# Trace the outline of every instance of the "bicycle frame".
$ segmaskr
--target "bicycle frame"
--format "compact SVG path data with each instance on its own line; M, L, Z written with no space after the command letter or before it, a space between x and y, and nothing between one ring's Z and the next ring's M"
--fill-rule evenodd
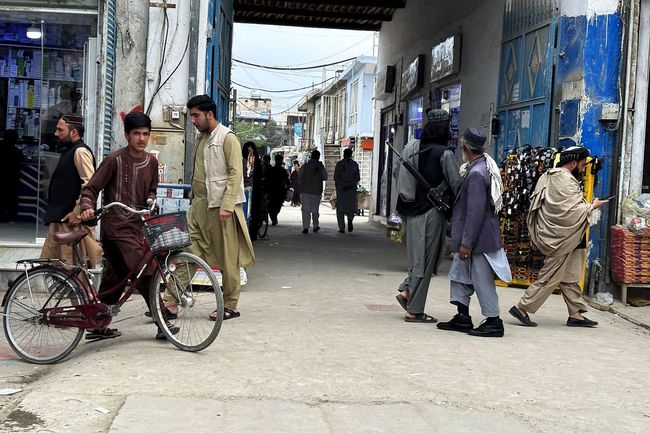
M104 294L113 293L126 285L130 279L132 282L116 304L109 306L100 301L99 295L92 282L91 275L85 265L73 268L69 274L73 279L77 286L83 290L87 300L85 304L67 307L56 307L39 310L48 324L56 326L77 327L87 329L104 329L110 324L113 316L117 315L122 305L128 300L135 290L142 287L142 276L147 268L153 267L153 272L160 272L161 268L157 255L153 254L144 240L145 253L140 259L138 263L127 276L114 286L105 291ZM83 282L78 276L84 274L88 283ZM55 269L62 269L54 266ZM77 248L77 244L72 247ZM54 296L55 291L50 297ZM77 313L81 314L80 318Z

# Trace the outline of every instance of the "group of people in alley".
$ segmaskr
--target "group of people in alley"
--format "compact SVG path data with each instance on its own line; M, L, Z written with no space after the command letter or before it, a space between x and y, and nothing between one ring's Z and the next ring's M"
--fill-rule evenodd
M278 216L290 189L292 206L302 205L304 233L313 225L313 232L319 232L319 207L327 174L317 151L311 152L311 159L302 166L296 161L291 174L285 169L282 155L276 155L274 165L270 165L270 158L260 159L255 144L250 142L241 147L238 137L228 128L216 120L216 104L208 95L197 95L187 102L188 113L198 133L194 154L191 181L191 203L187 216L191 245L186 249L205 260L211 267L221 269L224 300L224 320L239 317L240 269L253 266L255 259L250 233L249 226L259 224L262 209L266 209L273 225L278 224ZM93 220L100 192L105 203L117 201L134 208L146 208L148 200L155 199L158 185L158 162L155 156L146 150L152 126L149 116L141 112L130 112L124 118L124 138L127 145L106 156L98 167L90 148L83 142L85 118L76 114L64 114L59 118L54 135L62 152L49 186L49 201L45 217L48 230L40 258L59 259L68 264L74 264L72 248L55 241L55 233L79 230L81 222ZM119 290L114 289L138 263L145 247L139 216L116 210L102 218L100 245L91 234L80 244L81 255L92 269L104 255L103 275L99 289L100 300L112 306L120 299L126 285ZM359 167L351 158L351 150L346 150L334 173L337 190L342 201L342 215L348 217L348 232L353 230L352 221L356 207L356 185L359 181ZM114 338L121 335L120 330L107 328L87 331L86 338L91 340ZM163 316L170 319L177 315L179 306L165 299ZM246 188L265 192L246 197ZM146 290L140 292L149 308L149 294ZM247 219L243 210L246 203L251 217ZM205 319L216 320L216 310ZM155 338L166 338L159 328ZM164 323L174 332L171 320Z
M499 219L503 189L499 166L485 151L486 136L480 129L468 128L460 138L459 147L464 163L459 165L455 152L447 146L450 139L450 115L443 109L429 109L420 137L406 144L403 158L421 175L402 168L397 172L398 197L397 210L404 221L409 270L395 297L406 312L404 320L410 323L436 323L440 330L465 332L475 336L500 337L505 333L494 279L511 281L510 267L503 246ZM260 158L254 142L241 145L237 136L216 118L216 104L208 95L197 95L187 102L188 115L198 132L191 175L191 205L186 215L192 244L187 249L222 271L225 320L239 317L240 267L252 267L256 261L252 243L266 211L274 226L285 201L302 208L302 234L320 231L319 211L328 174L317 150L312 151L308 162L291 161L292 171L286 170L283 155ZM146 150L151 131L151 119L143 112L130 112L124 119L125 146L104 158L98 167L90 149L84 142L84 118L75 114L62 115L54 133L63 151L50 183L50 199L45 216L49 229L40 258L56 258L72 264L71 248L53 241L56 232L77 230L81 222L93 219L99 195L103 193L104 202L119 201L131 207L146 208L147 200L155 198L158 184L158 160ZM601 208L607 201L596 199L588 204L583 197L580 181L586 170L589 151L576 145L561 151L558 165L542 174L532 195L527 220L532 242L547 257L537 279L509 311L523 326L537 326L531 317L555 290L560 290L568 307L567 327L595 327L597 323L582 316L587 310L579 285L585 260L587 227L597 222ZM88 235L88 242L80 247L90 266L94 266L103 252L105 263L99 293L102 301L112 305L123 292L105 292L123 280L137 263L144 247L139 218L116 211L101 221L101 245ZM334 169L337 223L340 233L352 232L357 205L357 189L361 172L348 147ZM424 311L430 282L445 254L446 227L450 220L453 258L449 272L450 302L458 311L449 321L439 323ZM111 339L122 334L117 329L89 330L86 339ZM475 327L468 308L475 293L485 320ZM172 318L180 308L171 301L165 301L163 315ZM215 310L206 319L217 320ZM165 338L159 328L156 338ZM141 293L148 304L148 293Z
M499 216L502 205L503 187L500 170L496 163L485 151L487 137L480 129L466 129L460 138L459 146L464 163L459 165L452 149L447 147L450 137L450 116L445 110L433 109L427 112L427 121L422 130L420 139L413 139L405 146L403 163L413 165L425 182L403 167L398 168L398 196L397 210L404 221L409 262L408 275L398 289L396 299L406 312L404 321L414 323L436 323L439 330L462 332L481 337L504 337L504 330L495 281L512 282L511 269L503 246ZM595 198L591 204L584 199L580 181L587 168L588 150L580 146L573 146L561 151L557 166L546 171L539 179L531 198L531 204L526 222L534 244L546 257L537 281L528 287L518 303L508 310L523 326L537 326L531 317L555 290L561 291L568 308L567 327L595 327L598 323L583 316L587 309L579 285L586 258L586 229L598 221L600 209L608 201ZM445 231L449 219L451 223L451 244L453 258L448 275L450 288L450 302L458 311L449 321L441 322L424 312L430 282L445 252ZM485 320L475 327L469 310L471 298L475 293ZM448 206L454 212L444 212Z

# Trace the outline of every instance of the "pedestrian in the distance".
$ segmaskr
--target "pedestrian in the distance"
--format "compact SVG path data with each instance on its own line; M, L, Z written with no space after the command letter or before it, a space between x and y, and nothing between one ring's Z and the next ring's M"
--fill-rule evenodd
M320 231L319 220L319 208L323 192L323 182L327 180L328 176L323 163L319 161L321 153L317 150L312 151L310 160L301 167L300 172L302 212L303 233L307 235L310 225L310 220L313 224L313 233Z
M503 189L499 167L491 157L484 152L486 137L479 129L469 129L464 132L460 142L463 158L468 162L461 167L461 175L463 179L455 205L452 220L452 245L455 252L449 273L450 283L450 302L457 307L458 313L448 322L438 323L437 328L444 330L467 332L471 335L485 337L502 337L504 333L503 323L499 316L499 305L495 282L496 277L505 282L511 281L510 267L502 243L498 213L501 207L501 196ZM476 292L483 315L487 317L478 327L474 328L469 312L470 299Z
M335 167L334 178L337 197L337 205L336 210L339 233L345 233L345 217L347 217L347 228L348 232L353 232L353 219L358 209L357 196L357 186L360 180L360 172L358 164L352 158L352 149L348 148L343 151L343 159L338 162Z
M249 206L248 225L250 237L253 241L257 239L258 231L262 224L263 207L262 163L259 157L256 145L252 142L246 142L242 150L244 174L244 182L245 188L250 190L249 200L250 202Z
M301 204L300 196L301 192L300 177L300 164L298 160L293 161L293 168L290 177L290 189L292 189L291 206L296 207Z
M539 179L531 199L531 203L527 217L527 224L533 244L546 256L537 280L528 288L518 303L508 311L525 326L538 326L529 318L529 313L534 314L557 288L561 291L568 310L567 326L576 327L595 327L598 323L588 319L581 314L587 312L587 306L581 295L579 284L585 264L587 243L586 234L587 227L596 223L600 215L599 208L608 202L595 198L591 204L586 202L579 181L586 171L589 151L583 147L573 146L561 152L560 156L559 167L548 170Z
M269 201L269 216L274 226L278 224L278 216L283 206L289 186L289 177L286 169L285 169L282 155L276 154L274 159L275 165L268 167L265 180Z

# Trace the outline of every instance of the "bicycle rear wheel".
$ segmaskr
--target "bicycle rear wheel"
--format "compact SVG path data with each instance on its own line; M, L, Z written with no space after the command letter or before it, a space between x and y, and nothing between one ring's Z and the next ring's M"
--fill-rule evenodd
M58 362L70 354L78 344L84 332L84 328L56 326L49 324L45 316L38 311L45 308L66 307L85 304L85 296L82 290L62 271L50 267L30 270L17 279L5 297L3 322L6 339L13 350L22 358L29 362L39 364L49 364Z
M152 287L158 290L151 290L151 304L156 322L169 341L181 350L194 352L202 350L209 346L217 337L222 326L224 305L222 292L216 277L207 263L194 254L180 252L171 255L165 261L163 268L157 274ZM176 320L163 317L161 305L163 301L169 304L176 304L178 311ZM216 311L216 320L210 320L210 314Z

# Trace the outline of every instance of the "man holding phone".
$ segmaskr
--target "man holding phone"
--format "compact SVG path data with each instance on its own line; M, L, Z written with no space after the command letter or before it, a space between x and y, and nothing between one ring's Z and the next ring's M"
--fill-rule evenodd
M600 209L611 197L604 200L594 199L591 204L586 202L579 182L586 172L588 164L589 151L582 146L572 146L561 152L558 167L549 170L540 177L531 199L531 204L527 218L527 224L533 243L545 256L544 265L540 271L538 280L527 289L518 303L509 310L510 314L516 318L525 326L538 326L530 319L529 314L534 314L557 288L561 291L568 309L569 316L566 325L572 327L594 327L599 324L581 315L587 311L587 306L581 295L579 283L582 277L586 256L587 241L586 232L588 226L596 224L600 216Z

